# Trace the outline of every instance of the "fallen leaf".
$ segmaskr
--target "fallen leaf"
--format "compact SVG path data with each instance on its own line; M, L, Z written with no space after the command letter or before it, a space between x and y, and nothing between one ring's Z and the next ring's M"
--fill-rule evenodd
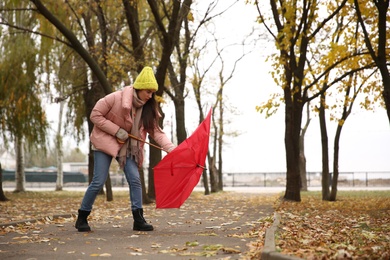
M224 247L223 249L222 247L222 251L227 254L237 254L241 253L241 251L233 248L228 248Z

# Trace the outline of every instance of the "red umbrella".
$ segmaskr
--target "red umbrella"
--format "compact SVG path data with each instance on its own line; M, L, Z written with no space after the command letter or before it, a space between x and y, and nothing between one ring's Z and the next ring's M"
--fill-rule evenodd
M179 208L189 196L194 188L198 183L203 171L205 167L206 156L208 151L210 129L211 109L204 120L193 133L193 134L162 159L154 168L154 175L156 198L156 208Z

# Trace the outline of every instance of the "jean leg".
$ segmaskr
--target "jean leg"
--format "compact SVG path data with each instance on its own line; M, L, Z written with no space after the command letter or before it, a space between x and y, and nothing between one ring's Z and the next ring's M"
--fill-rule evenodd
M107 178L110 165L112 160L112 156L100 151L94 151L94 174L92 180L87 189L83 199L81 205L80 209L86 211L91 211L95 200L98 193L102 189Z
M129 189L131 205L131 209L134 210L138 209L142 209L142 187L137 163L130 157L126 157L126 163L124 168L124 172L128 183L129 185Z

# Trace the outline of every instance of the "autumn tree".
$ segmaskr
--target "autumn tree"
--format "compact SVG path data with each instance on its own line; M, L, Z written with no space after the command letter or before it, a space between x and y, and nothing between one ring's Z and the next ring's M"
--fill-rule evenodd
M115 26L108 26L107 19L104 15L103 10L108 10L107 16L113 24L123 25L115 20L121 17L122 9L115 6L109 9L98 1L83 2L79 5L76 1L66 1L66 3L52 2L43 5L41 1L31 1L34 6L28 6L25 10L36 14L37 27L33 28L16 26L10 21L4 24L12 28L16 27L21 31L41 36L41 42L50 47L49 40L60 42L65 46L63 53L67 58L67 62L61 62L60 67L64 73L66 68L68 68L66 77L61 78L61 83L70 87L56 100L61 101L69 97L68 122L74 122L72 133L78 137L83 135L83 123L87 118L90 132L93 127L89 120L89 114L98 99L112 91L111 83L122 82L123 76L127 76L127 71L121 74L123 66L108 66L109 62L116 63L110 58L118 55L109 56L111 47L115 42L114 38L121 27ZM56 61L56 56L52 59L42 60L42 64L50 64L46 67L46 73L51 76L54 66L49 62ZM61 77L61 71L56 69L57 79ZM14 6L14 11L20 11L19 6ZM93 160L92 153L90 153L90 165ZM123 63L127 69L131 63ZM49 10L57 10L55 15ZM125 55L120 55L121 58L126 59ZM90 176L92 173L92 167L90 167ZM89 73L88 67L93 72Z
M388 47L388 32L389 34L388 23L389 0L354 0L354 4L356 9L356 13L358 21L361 26L361 32L363 33L365 45L370 55L378 68L382 78L383 86L382 94L390 124L390 73L388 67L389 54Z
M27 34L21 34L16 27L24 27L35 26L37 22L31 14L23 9L17 13L12 10L6 10L1 17L1 23L7 23L11 21L15 24L15 27L8 27L7 30L3 30L0 42L0 46L2 53L0 60L0 119L3 123L0 126L2 136L6 147L11 139L15 145L17 166L16 167L16 187L15 192L20 192L25 191L24 160L24 144L26 143L28 148L41 146L45 145L46 130L48 126L45 113L42 109L40 95L44 90L37 85L36 70L39 55L36 36Z
M39 13L45 17L63 35L65 44L79 55L70 54L68 63L72 64L71 67L76 68L69 71L73 75L68 82L71 87L63 96L70 98L69 103L68 118L73 120L74 124L77 129L82 129L83 122L87 119L89 134L94 126L88 118L96 102L101 98L113 91L112 84L118 87L119 83L124 83L128 77L128 72L134 68L130 51L119 51L127 46L121 42L121 36L118 32L122 31L124 18L123 9L120 4L105 3L98 1L84 2L75 9L73 3L67 2L65 7L56 16L45 6L39 1L33 1ZM108 178L106 184L107 196L107 200L113 200L110 178ZM89 178L92 179L93 171L93 153L89 151ZM48 8L55 9L58 3L52 3ZM46 27L41 27L43 34ZM89 74L89 68L93 74ZM67 29L72 26L73 30ZM123 23L117 23L118 20ZM129 35L125 33L125 37ZM88 68L84 65L88 64Z
M90 65L91 69L97 77L102 82L102 86L107 90L110 91L110 86L109 84L97 63L88 53L76 36L73 32L67 29L66 22L63 23L55 16L39 1L32 1L37 8L35 9L29 5L21 9L20 3L16 1L8 1L4 4L6 8L2 10L2 15L4 15L8 12L18 14L22 12L29 13L30 17L36 22L35 26L31 26L15 23L15 20L10 19L6 20L2 19L2 24L26 34L28 33L32 35L39 35L43 36L37 42L41 43L40 54L43 50L46 51L51 47L47 40L55 40L61 42L67 46L73 48L78 51L81 57L86 60L86 63ZM51 75L53 66L50 65L51 59L43 59L43 57L37 65L43 64L45 65L49 64L49 66L37 66L37 68L43 68L38 74L45 72L49 75ZM59 16L66 17L65 22L70 16L68 10L62 3L52 3L55 7ZM65 37L60 37L56 36L56 33L52 26L47 23L45 19L41 19L40 13L49 20L51 24L55 25L64 36ZM77 115L85 116L85 113L74 113ZM91 96L86 95L88 100L93 100ZM96 93L99 91L93 91L90 93ZM57 4L62 5L58 8ZM33 15L37 13L37 17ZM39 12L34 13L34 11L39 11Z
M337 88L337 93L344 93L344 96L339 103L342 105L337 105L337 101L333 101L334 105L328 105L325 101L324 95L321 102L320 119L325 117L325 107L330 107L332 112L330 116L330 120L335 120L337 124L334 141L333 152L333 173L331 181L331 191L329 194L329 188L330 182L329 178L328 155L328 148L327 141L323 141L323 178L322 182L323 190L323 199L328 200L335 201L337 194L337 185L339 173L339 166L340 140L342 129L351 113L354 104L359 94L364 95L363 100L360 104L362 108L370 110L376 104L381 104L383 99L388 112L386 97L389 93L386 87L389 75L386 63L382 59L386 60L385 45L386 47L386 31L382 28L386 28L386 15L388 8L388 1L356 1L355 0L354 5L347 5L345 9L337 18L337 25L334 33L331 37L332 41L331 47L332 51L328 57L332 57L345 55L348 51L359 55L348 59L348 64L341 73L346 77L340 77L340 81ZM322 123L321 130L323 138L326 137L326 124ZM378 84L377 76L379 70L383 84ZM339 117L335 116L335 111L339 106L341 109ZM374 3L378 12L372 12L374 8ZM372 43L376 41L377 47ZM373 26L377 23L377 27ZM320 120L324 123L324 119Z
M339 172L339 164L340 140L343 127L346 123L347 118L351 115L354 105L358 99L362 95L360 105L363 109L370 110L377 104L381 104L380 100L381 94L381 85L378 80L378 71L373 60L366 50L361 46L364 46L364 38L359 32L360 24L353 11L353 6L348 5L341 15L338 16L338 25L332 37L333 49L332 53L342 55L348 52L358 55L351 55L347 65L344 69L344 73L345 77L340 77L340 82L335 82L337 85L336 91L340 94L335 96L340 96L340 100L333 101L331 107L330 120L336 121L337 125L335 133L333 149L333 171L332 178L329 184L324 182L323 186L327 188L331 185L331 193L327 196L323 191L323 199L335 201L337 196L337 187Z
M359 24L355 18L354 12L352 6L348 4L334 17L333 22L335 25L329 32L329 52L325 55L318 56L318 62L324 65L325 68L337 63L341 60L345 60L330 71L325 73L324 79L322 81L323 88L328 90L325 92L321 92L321 98L319 104L319 114L321 134L322 154L322 196L324 200L336 200L338 175L339 171L339 156L341 131L351 113L353 106L359 94L362 96L365 95L365 100L370 100L371 93L378 93L374 96L379 96L378 85L373 75L376 75L376 70L371 58L362 46L364 46L362 38L359 33ZM328 111L330 121L334 121L337 125L335 135L333 149L333 175L330 179L328 132L326 124L326 111ZM361 102L363 109L371 109L372 102ZM332 188L331 194L329 191L330 184ZM317 74L321 73L323 71L318 71ZM377 98L374 98L374 104Z
M73 49L86 61L94 73L92 77L96 76L96 80L91 81L92 88L85 89L86 114L88 118L94 105L99 98L109 93L112 89L104 82L109 78L112 83L121 81L126 72L130 71L139 72L145 64L154 65L153 59L157 59L156 79L159 85L158 96L162 95L167 69L174 46L178 40L182 21L188 14L192 1L186 1L182 2L174 1L167 6L164 2L148 1L148 6L143 2L123 1L123 7L97 1L83 9L82 14L83 22L78 24L85 24L86 39L91 60L81 45L73 39L72 33L60 26L53 17L42 8L38 1L34 1L41 13L52 23L56 26L71 44ZM151 149L150 154L149 180L153 180L153 167L161 158L161 151ZM127 22L130 31L122 30L124 23L120 23L118 28L116 19ZM162 46L160 52L153 53L152 49L157 46L156 38ZM113 58L119 53L120 61ZM96 64L100 70L93 70L91 66L95 68ZM124 65L118 69L116 63ZM138 73L132 73L134 79ZM153 197L153 185L150 192ZM92 126L89 122L89 129L92 130ZM73 12L76 18L78 13ZM128 41L129 37L131 41L129 45ZM154 18L151 23L150 17ZM101 76L105 78L102 82ZM157 33L157 38L153 33ZM95 31L99 32L98 36Z
M307 78L307 67L310 56L310 51L315 49L314 45L319 45L322 40L326 38L326 33L330 22L333 18L343 7L347 1L330 1L319 3L315 1L270 2L269 11L272 15L272 18L266 17L263 7L258 1L255 2L259 15L259 21L264 25L275 42L278 53L274 55L274 69L273 76L276 82L283 90L283 100L285 104L285 140L287 176L286 191L284 197L286 200L301 201L300 193L301 181L300 174L299 157L300 151L299 144L299 140L301 129L303 106L308 102L322 94L320 90L310 97L309 96L311 88L317 85L316 82L324 75L321 75L314 79ZM320 13L319 8L327 9L326 14Z
M334 111L340 106L343 110L343 116L337 120L338 124L334 146L334 161L333 170L338 174L338 145L341 128L350 113L354 99L360 88L354 87L354 94L350 97L351 78L357 77L354 83L367 81L367 73L372 73L373 64L366 51L356 46L362 46L360 37L355 33L358 31L353 10L344 0L339 3L330 2L319 4L312 2L288 4L278 7L271 3L273 18L278 34L272 32L272 28L268 24L260 9L258 9L261 21L274 37L280 54L276 59L283 58L275 62L275 68L281 68L273 73L276 83L281 85L284 93L283 100L286 104L285 108L286 118L286 130L285 135L287 166L287 184L285 198L292 199L288 194L288 190L299 183L296 179L293 186L289 186L289 174L292 170L288 167L289 163L294 164L289 158L290 151L292 155L296 143L289 140L294 137L290 134L299 131L294 126L294 118L301 121L302 105L315 99L320 99L318 107L321 128L322 158L322 177L323 199L327 200L331 198L329 192L329 161L325 111L330 108ZM259 111L271 111L275 100L269 100ZM337 184L337 178L333 178L332 193L333 199L335 199ZM341 102L337 103L337 98L330 103L326 100L331 96L344 97ZM371 82L367 84L375 93L376 85ZM277 77L278 73L284 73L282 82ZM321 12L326 5L328 16ZM309 21L313 18L317 18L318 22ZM297 16L303 18L297 20ZM331 120L336 119L332 115Z
M73 56L74 68L70 73L79 74L79 77L71 77L72 88L63 95L74 100L69 101L70 106L78 109L70 109L70 114L74 115L74 122L82 122L81 118L85 117L89 120L89 115L97 100L113 90L112 85L127 84L132 82L128 78L134 79L144 65L156 65L156 78L160 88L157 95L162 96L166 75L172 52L179 39L183 19L186 19L191 7L192 1L174 1L166 3L165 1L152 1L144 2L124 1L120 3L97 1L67 1L63 3L52 2L43 4L40 0L31 1L36 8L30 8L36 12L40 25L37 31L29 30L29 32L38 33L56 40L60 40L79 56ZM150 164L149 177L153 177L152 168L161 158L161 151L150 150ZM58 30L53 31L51 26L45 24L46 20ZM88 164L92 165L93 159L91 152ZM128 25L129 30L124 30L125 21ZM89 121L89 132L93 126ZM58 31L62 37L55 36ZM90 177L92 174L92 167L90 167ZM50 10L56 10L56 15ZM77 60L83 60L77 64Z
M137 2L125 0L123 3L125 14L126 23L130 33L132 50L125 47L126 38L117 41L124 51L131 50L130 54L133 56L136 69L139 72L144 65L152 65L156 67L155 74L159 87L156 93L159 102L164 102L162 98L164 92L167 88L166 84L169 67L172 67L177 60L172 60L171 56L177 46L181 46L180 42L183 24L187 21L191 8L192 0L178 1L157 1ZM148 175L148 190L145 194L145 184L143 184L144 188L144 202L149 202L148 197L155 198L154 179L153 167L161 160L162 155L160 150L150 147ZM177 133L182 133L185 128L184 123L180 118L184 118L184 114L178 114L176 118L177 122ZM163 117L165 117L160 105L159 108ZM141 169L141 179L143 179L142 173L144 169ZM153 144L157 144L152 140L149 141ZM161 120L160 127L164 126Z
M361 75L365 72L358 72L351 75L343 82L344 86L343 90L344 92L344 96L342 108L340 115L336 120L338 122L336 130L334 139L333 154L333 172L331 182L331 190L328 199L330 201L336 201L337 195L337 191L339 172L339 168L340 140L343 127L347 119L351 114L355 103L359 94L362 95L361 93L367 91L367 85L372 86L378 84L374 84L376 81L373 76L378 72L376 70L372 70L372 72L366 75Z

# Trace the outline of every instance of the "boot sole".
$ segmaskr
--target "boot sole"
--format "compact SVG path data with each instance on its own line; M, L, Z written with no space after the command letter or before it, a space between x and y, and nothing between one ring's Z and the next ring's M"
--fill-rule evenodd
M88 232L92 230L89 228L77 228L78 230L78 232Z
M133 228L133 231L152 231L155 229L153 228L147 229L143 229Z

